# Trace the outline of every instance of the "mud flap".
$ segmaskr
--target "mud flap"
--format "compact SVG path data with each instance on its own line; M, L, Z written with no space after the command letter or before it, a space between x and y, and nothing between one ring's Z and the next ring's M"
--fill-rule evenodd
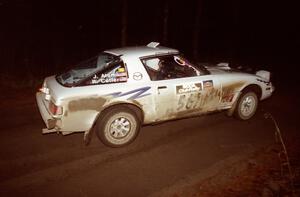
M239 92L236 99L235 100L232 106L228 111L227 109L227 116L232 116L235 111L235 110L237 106L238 101L241 94L241 92Z
M58 130L54 128L52 129L51 129L46 128L42 129L42 134L54 133L57 132L58 134L59 131Z
M83 140L85 145L88 146L90 144L92 137L92 132L93 134L92 130L94 129L90 129L90 130L84 132L84 136Z

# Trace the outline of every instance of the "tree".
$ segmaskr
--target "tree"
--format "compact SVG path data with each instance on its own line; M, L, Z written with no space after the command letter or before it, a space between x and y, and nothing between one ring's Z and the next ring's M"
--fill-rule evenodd
M168 40L168 26L169 10L169 1L167 0L165 0L164 10L163 17L163 44L167 45L168 43L167 44Z
M193 56L196 60L198 58L199 48L199 41L200 25L200 20L202 13L202 0L197 0L196 3L196 7L194 23L194 27L193 42Z
M127 28L128 12L128 1L126 0L122 0L122 14L121 19L122 17L121 21L122 25L121 23L121 44L122 46L126 46L127 42Z

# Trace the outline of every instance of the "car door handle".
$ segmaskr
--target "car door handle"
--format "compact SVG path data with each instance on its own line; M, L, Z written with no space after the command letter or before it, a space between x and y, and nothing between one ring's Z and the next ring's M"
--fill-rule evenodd
M158 89L166 89L168 87L166 86L158 86Z

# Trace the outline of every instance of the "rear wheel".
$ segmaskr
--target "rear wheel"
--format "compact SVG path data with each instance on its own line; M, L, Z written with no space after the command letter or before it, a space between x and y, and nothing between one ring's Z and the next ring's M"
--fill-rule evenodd
M140 121L135 112L130 109L123 106L117 106L119 107L114 107L105 111L104 113L97 122L96 127L96 133L99 139L106 145L113 147L119 147L124 146L130 143L135 139L139 132L140 128Z
M244 93L240 96L240 97L237 104L235 114L236 117L241 120L247 120L254 116L256 112L258 104L258 99L256 94L252 91L248 91Z

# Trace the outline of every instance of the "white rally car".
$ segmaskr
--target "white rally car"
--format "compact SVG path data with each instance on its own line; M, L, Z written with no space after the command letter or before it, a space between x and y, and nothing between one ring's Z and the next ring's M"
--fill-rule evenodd
M191 63L180 54L178 50L160 46L155 41L145 46L114 49L105 51L94 57L58 75L47 77L36 97L39 109L47 128L43 129L43 133L60 132L64 135L76 132L84 132L85 142L89 142L91 131L95 131L99 139L105 144L112 147L119 147L130 143L135 139L142 125L203 114L215 111L227 110L228 115L235 115L238 119L245 120L249 119L255 114L259 101L271 96L274 89L270 81L270 72L261 70L254 74L244 73L238 70L231 69L227 64L221 63L214 66L203 66Z

